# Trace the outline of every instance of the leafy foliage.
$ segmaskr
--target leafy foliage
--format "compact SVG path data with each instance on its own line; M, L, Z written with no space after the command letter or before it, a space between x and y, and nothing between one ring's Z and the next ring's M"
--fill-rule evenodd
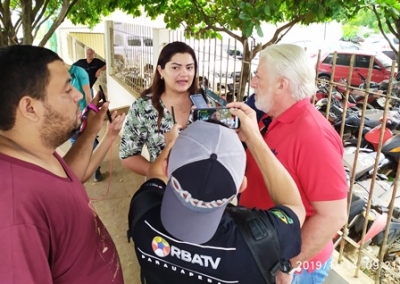
M255 30L259 36L263 37L263 32L260 25L265 22L276 24L286 22L299 22L306 24L317 22L321 22L343 15L339 12L344 6L346 1L329 0L323 1L312 1L290 0L284 1L272 0L267 2L262 0L247 0L243 1L233 0L216 0L212 1L198 0L181 0L169 1L143 0L142 5L149 16L153 18L163 14L168 28L175 29L183 25L190 33L208 32L210 36L216 36L215 31L240 31L240 37L249 38Z
M41 25L50 20L52 24L49 30L41 40L39 45L43 46L67 16L74 24L79 23L93 26L101 21L102 16L106 16L118 8L135 16L141 15L139 0L104 0L100 1L96 0L38 0L34 1L30 0L21 0L17 1L3 0L0 3L0 45L17 44L32 44ZM18 40L17 35L22 31L23 37Z
M308 24L342 18L346 15L345 11L354 5L355 0L326 0L322 1L302 0L272 0L268 1L262 0L177 0L171 1L143 0L142 5L149 16L155 18L164 13L164 21L169 29L176 29L183 26L187 34L196 37L219 37L219 32L224 32L239 41L243 44L242 77L240 96L244 93L245 81L249 78L251 61L260 50L270 44L279 42L286 33L297 23ZM276 24L277 28L273 37L262 44L260 43L250 50L247 42L256 32L259 37L263 37L264 33L261 26L264 23Z
M359 26L363 26L368 27L372 29L376 32L380 32L387 39L387 34L392 33L396 38L400 39L400 2L397 0L364 0L360 1L359 10L354 11L348 19L344 21L345 24L351 26L358 28ZM392 45L389 40L389 43L393 51L395 51L398 55L400 65L400 49Z
M343 34L343 39L346 40L350 40L356 37L358 33L358 27L351 24L345 24L342 26Z

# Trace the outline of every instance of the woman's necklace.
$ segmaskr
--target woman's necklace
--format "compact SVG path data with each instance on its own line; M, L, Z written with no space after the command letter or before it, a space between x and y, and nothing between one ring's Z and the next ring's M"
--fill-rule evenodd
M174 106L175 109L177 109L179 113L187 113L190 108L189 108L186 106L178 105L177 108Z
M173 106L175 111L176 111L179 113L184 114L190 112L191 106L191 101L189 100L186 101L186 100L182 102L181 100L176 100L176 101L168 99L168 98L167 94L164 98L168 103L169 106Z

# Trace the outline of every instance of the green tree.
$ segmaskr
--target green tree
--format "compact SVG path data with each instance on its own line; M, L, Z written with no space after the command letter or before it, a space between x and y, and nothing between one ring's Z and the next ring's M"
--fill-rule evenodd
M164 20L168 28L175 29L183 25L188 35L207 37L217 37L219 32L224 32L243 44L242 74L243 74L239 92L239 101L243 98L245 83L249 77L251 61L260 50L271 44L279 42L295 24L308 24L343 17L348 9L353 6L352 1L338 0L313 1L295 0L280 1L276 0L267 1L261 0L177 0L173 1L157 0L143 0L142 5L149 16L154 18L164 13ZM272 38L263 43L259 43L250 50L248 42L255 31L261 38L263 34L261 26L264 23L276 24L276 29Z
M351 17L344 21L345 24L357 27L362 26L370 28L376 32L380 32L387 39L392 50L398 54L398 64L400 64L400 48L392 45L392 41L388 40L387 34L393 34L396 38L400 40L400 2L397 0L365 0L361 2L360 1L359 10L348 11Z
M343 39L347 40L351 40L353 38L357 36L358 32L358 26L355 26L351 24L344 24L342 27L343 35Z
M39 0L35 1L29 0L14 1L6 0L2 0L0 6L0 14L1 32L0 45L16 44L32 44L37 32L42 24L51 18L53 20L53 24L49 31L41 41L40 45L44 45L54 31L63 21L72 8L79 0L67 0L63 1L51 0ZM17 38L19 33L22 34L22 38Z
M32 44L37 35L40 27L49 20L52 23L48 31L41 39L39 45L44 46L51 36L67 16L75 23L80 23L92 26L101 21L101 17L109 14L120 6L124 11L133 15L140 15L139 1L119 0L120 1L108 0L100 1L96 0L21 0L17 1L1 0L0 5L0 46L15 44ZM17 38L19 34L23 34L21 39Z
M397 53L398 57L398 66L400 66L400 45L397 46L397 49L388 38L387 34L385 33L385 29L384 25L386 25L388 29L396 38L400 40L400 2L397 0L377 0L372 2L371 8L376 17L378 23L378 27L380 31L389 43L392 50Z

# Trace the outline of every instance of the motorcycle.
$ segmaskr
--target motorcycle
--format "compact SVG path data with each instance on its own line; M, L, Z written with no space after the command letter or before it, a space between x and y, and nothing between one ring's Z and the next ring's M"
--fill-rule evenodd
M368 150L358 153L357 167L355 171L355 181L354 183L348 221L348 236L356 242L361 243L362 231L365 223L367 202L372 182L371 177L376 157L376 153ZM366 232L364 238L364 245L374 244L381 246L383 242L384 230L386 226L389 204L392 197L393 183L388 182L384 175L378 174L374 183L374 189L367 224ZM396 198L392 218L388 228L387 247L385 253L385 259L392 258L400 249L394 245L396 240L400 237L400 191ZM344 157L344 163L349 182L356 149L353 147L346 150ZM337 235L334 239L335 248L339 243L342 238ZM380 157L380 161L384 160L384 157Z
M376 114L371 114L370 118L366 112L364 122L364 127L362 133L361 148L365 148L377 151L379 143L381 129L383 124L383 116L376 120ZM390 111L387 115L386 119L385 126L384 134L382 143L384 143L393 136L393 132L399 128L400 124L400 115L398 111ZM361 118L353 116L353 117L346 118L345 123L346 127L350 128L355 129L357 134L351 139L344 139L343 143L345 147L353 146L357 146L359 126L361 122ZM334 127L340 127L341 123L341 119L335 123L339 124Z
M367 95L367 109L384 109L385 107L386 98L382 96L384 91L379 89L379 84L375 82L371 81L369 85L369 93L366 94L364 90L366 89L366 79L361 73L357 73L363 82L359 85L359 89L352 89L349 93L348 99L350 103L353 103L360 108L362 108L364 101ZM344 99L347 88L346 87L347 83L347 79L341 78L339 81L340 84L335 89L341 94Z
M344 124L343 139L346 147L346 142L349 146L356 145L358 134L360 130L361 118L360 119L361 110L359 109L353 104L347 109ZM331 106L330 106L328 119L334 127L337 132L340 133L342 125L342 118L344 110L340 101L336 97L332 96L331 99ZM381 119L377 119L375 113L368 114L368 112L365 117L363 130L363 136L371 130L381 124ZM328 104L328 98L323 98L316 102L315 107L325 118L326 116ZM397 124L393 124L393 127L397 127ZM365 147L364 143L361 147ZM399 118L400 121L400 115Z

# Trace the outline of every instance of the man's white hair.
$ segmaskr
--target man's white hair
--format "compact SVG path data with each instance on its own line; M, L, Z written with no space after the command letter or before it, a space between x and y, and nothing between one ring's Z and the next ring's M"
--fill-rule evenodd
M312 64L312 62L304 49L299 46L291 44L275 44L267 47L260 52L260 58L266 58L268 73L276 77L285 77L290 83L290 89L293 97L298 101L312 96L316 92L315 77L315 69Z

